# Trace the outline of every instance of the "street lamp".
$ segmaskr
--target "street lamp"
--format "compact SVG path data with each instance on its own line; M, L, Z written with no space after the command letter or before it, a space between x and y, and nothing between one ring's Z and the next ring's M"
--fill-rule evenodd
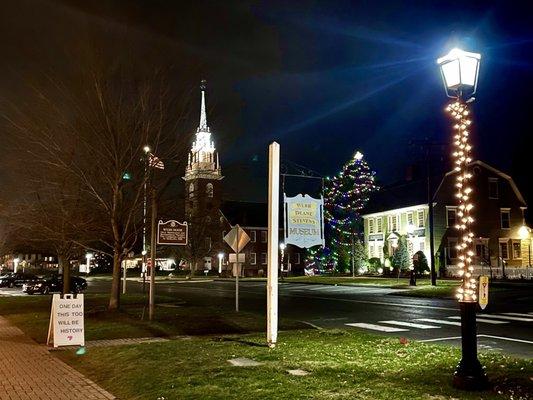
M281 259L280 263L281 271L281 277L283 280L283 271L284 255L286 247L285 243L280 243L279 246L281 253Z
M531 239L530 234L532 229L525 225L524 225L519 228L518 233L521 240L525 240L529 239L528 248L528 264L526 268L526 279L529 279L529 268L531 265Z
M85 271L84 271L87 275L90 271L90 261L93 257L93 254L91 253L86 253L86 262Z
M12 272L16 273L18 269L18 265L20 261L20 258L16 257L13 261L14 265L14 271Z
M218 262L219 260L218 268L218 272L219 276L221 275L222 271L222 264L224 256L224 253L220 252L219 254L218 252Z
M487 388L488 379L477 357L476 315L477 301L476 287L477 282L473 275L473 239L474 235L471 231L472 217L471 212L473 205L471 201L472 191L470 184L472 176L469 170L469 165L472 160L470 155L472 147L469 142L469 135L470 123L468 105L474 99L472 95L476 92L480 58L480 54L466 52L459 49L453 49L445 56L437 59L441 72L447 96L453 98L453 102L446 107L446 111L451 114L454 126L454 171L456 175L456 196L458 203L458 221L455 227L459 233L459 241L457 248L462 285L458 290L457 296L460 306L461 320L462 358L454 374L453 385L459 389L476 390Z

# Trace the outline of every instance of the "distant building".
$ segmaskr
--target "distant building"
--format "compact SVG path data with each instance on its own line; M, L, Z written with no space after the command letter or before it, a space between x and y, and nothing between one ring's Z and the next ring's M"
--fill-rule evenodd
M511 177L481 161L473 161L471 165L474 202L472 231L475 235L474 245L475 251L475 272L515 278L526 276L529 259L529 240L521 240L517 231L525 223L524 214L527 207L524 199ZM420 250L424 252L429 261L430 251L428 215L428 188L426 179L404 183L383 189L371 198L369 205L364 212L364 241L369 256L384 259L384 252L393 255L400 235L408 237L408 247L411 255ZM434 194L433 206L434 226L434 242L436 269L443 275L457 276L457 251L458 231L454 228L457 215L457 208L454 172L450 172L440 179L434 181L439 186L429 188L429 192ZM529 271L530 277L533 271Z

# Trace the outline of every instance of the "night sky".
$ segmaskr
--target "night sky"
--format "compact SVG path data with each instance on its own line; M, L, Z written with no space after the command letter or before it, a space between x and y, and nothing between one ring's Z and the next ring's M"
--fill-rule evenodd
M269 141L279 140L284 160L304 165L325 175L336 173L357 149L362 151L382 184L388 184L403 178L406 167L423 159L423 152L418 144L423 139L441 145L432 156L436 173L449 152L443 146L450 141L450 125L443 110L447 100L435 60L456 45L482 54L478 91L473 108L474 132L474 156L513 176L527 199L533 198L532 169L531 89L533 85L533 15L524 2L384 1L255 1L237 2L215 1L45 1L4 1L1 16L0 88L2 101L25 101L23 88L30 77L73 64L72 56L81 43L95 43L111 52L128 51L135 63L170 64L176 66L176 75L171 78L190 100L191 113L183 129L195 129L199 104L198 83L203 78L208 80L208 121L221 157L227 199L262 200L266 192L266 147Z

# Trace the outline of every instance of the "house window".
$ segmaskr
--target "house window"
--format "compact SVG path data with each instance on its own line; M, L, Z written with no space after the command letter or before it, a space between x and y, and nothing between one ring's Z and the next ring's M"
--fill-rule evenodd
M446 206L446 213L447 223L447 227L455 227L456 223L456 211L457 211L456 207Z
M250 264L252 265L256 265L256 253L250 253Z
M499 197L498 182L498 178L489 178L489 199L498 199Z
M300 253L295 253L297 254L294 254L295 259L294 264L300 264Z
M410 225L414 226L413 215L413 213L412 212L408 212L407 215L407 222L408 226Z
M260 230L261 238L261 242L263 243L267 243L267 231L262 230L261 232Z
M377 232L375 233L382 233L382 224L383 226L382 220L383 222L382 217L378 217L377 220Z
M457 239L455 238L448 238L448 254L450 259L456 259L457 257Z
M418 213L418 226L419 228L423 228L424 226L424 212L423 210L419 210Z
M392 216L389 216L389 223L390 231L395 232L398 230L398 216L396 215Z
M504 229L510 229L510 209L504 209L502 208L500 212L501 214L501 228Z
M373 258L374 256L374 246L373 244L369 244L369 258Z
M266 265L267 263L267 253L261 253L261 263L262 265Z
M371 217L368 221L369 230L369 234L373 234L374 232L374 219L372 218Z
M513 258L516 259L520 259L522 258L521 253L521 243L518 241L513 241L512 244Z
M206 194L208 198L212 198L213 196L213 185L212 183L208 183L206 186Z
M250 231L250 234L251 242L254 243L256 242L256 232L257 231L254 230Z
M194 195L194 183L190 183L189 188L189 198L192 198Z
M505 242L501 242L499 243L500 249L500 257L505 260L506 260L509 258L508 249L508 244L506 240Z
M378 252L378 256L382 261L383 259L383 246L382 244L378 244L377 247Z
M211 248L211 237L205 237L205 247L209 249Z

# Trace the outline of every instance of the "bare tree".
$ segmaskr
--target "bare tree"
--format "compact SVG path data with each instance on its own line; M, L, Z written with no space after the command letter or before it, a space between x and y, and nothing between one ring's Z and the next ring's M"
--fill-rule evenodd
M162 74L157 72L137 75L128 66L115 66L106 69L88 68L82 72L75 83L49 78L45 87L33 87L33 100L30 107L22 108L13 106L5 116L11 129L13 141L30 147L28 156L32 158L35 164L57 172L57 176L65 176L79 188L82 199L88 197L101 217L100 224L93 232L98 240L113 253L113 275L109 306L111 310L119 308L121 262L136 245L142 225L142 209L143 191L148 174L142 161L144 146L149 145L155 154L175 165L183 165L187 151L188 136L177 134L177 124L185 108L177 105ZM171 167L164 181L170 183L172 172Z

